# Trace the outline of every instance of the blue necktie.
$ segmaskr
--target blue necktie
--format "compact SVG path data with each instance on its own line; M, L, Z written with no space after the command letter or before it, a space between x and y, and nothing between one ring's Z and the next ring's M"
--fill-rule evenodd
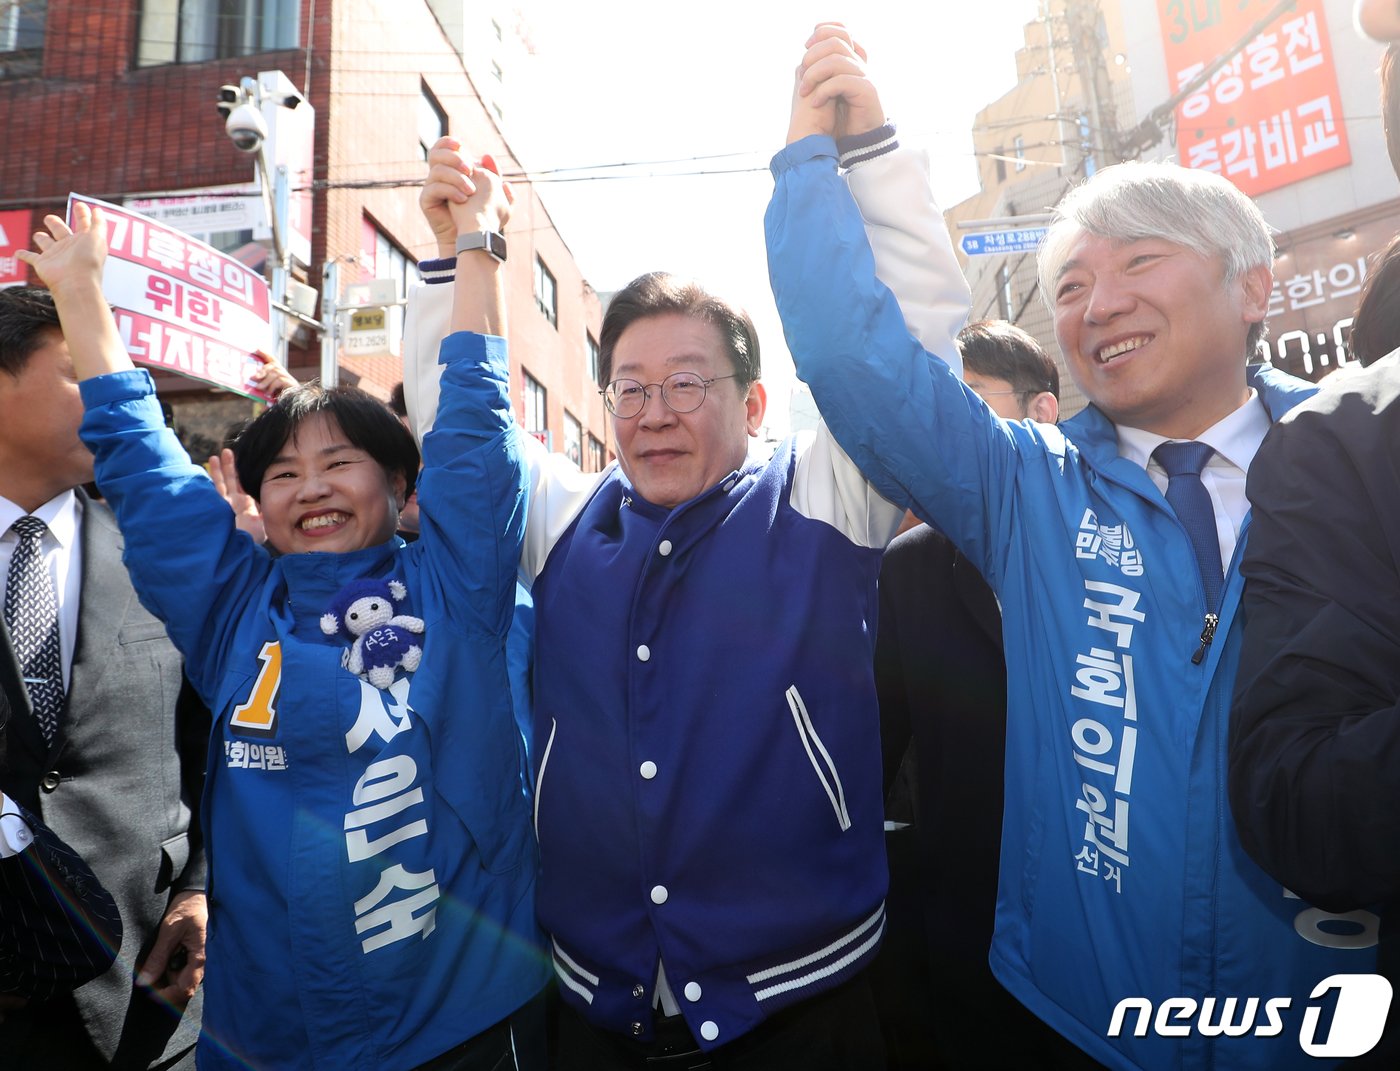
M1214 451L1209 445L1198 442L1162 443L1152 454L1169 476L1166 498L1189 536L1196 558L1206 597L1207 613L1217 613L1223 580L1219 540L1211 498L1200 478L1200 474Z
M65 698L62 677L59 616L54 586L43 560L41 537L48 529L41 519L25 515L10 526L19 538L9 566L3 612L15 653L21 666L32 709L46 743L52 744Z

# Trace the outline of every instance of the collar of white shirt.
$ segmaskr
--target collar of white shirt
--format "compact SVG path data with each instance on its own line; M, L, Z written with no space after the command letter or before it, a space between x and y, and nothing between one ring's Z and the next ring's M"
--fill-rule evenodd
M1198 436L1195 440L1211 446L1215 452L1206 469L1233 470L1241 476L1246 474L1254 456L1270 427L1269 416L1257 392L1251 388L1249 397L1244 404ZM1151 456L1161 443L1176 441L1149 431L1118 424L1116 428L1119 455L1143 467L1163 490L1168 480L1165 471Z
M76 638L78 609L81 599L82 550L79 535L81 529L82 501L75 491L69 489L32 512L49 527L50 538L43 541L45 559L56 587L60 617L61 653L65 688L69 685ZM27 512L7 499L0 497L0 602L7 586L9 566L19 539L9 527Z
M1214 510L1222 564L1227 567L1232 562L1243 523L1249 509L1246 493L1246 473L1270 426L1269 416L1256 391L1251 389L1250 396L1243 405L1208 429L1194 440L1210 445L1215 451L1202 473L1202 482L1211 498ZM1169 477L1163 467L1152 458L1152 453L1160 444L1174 440L1140 429L1120 425L1117 430L1120 455L1144 468L1156 487L1165 495Z
M77 536L79 515L76 491L70 489L53 498L34 511L33 515L45 523L53 537L60 546L70 550ZM26 511L7 499L0 497L0 537L16 543L17 537L9 530L15 521L27 515Z

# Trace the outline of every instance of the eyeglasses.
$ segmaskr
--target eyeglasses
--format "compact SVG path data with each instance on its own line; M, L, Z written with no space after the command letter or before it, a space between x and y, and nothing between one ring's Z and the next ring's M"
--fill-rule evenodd
M610 412L620 419L629 419L638 416L643 410L653 387L659 388L661 400L673 411L682 414L694 411L704 403L709 385L722 380L737 378L737 374L706 378L692 372L676 372L667 376L659 383L645 384L632 379L617 379L599 392Z

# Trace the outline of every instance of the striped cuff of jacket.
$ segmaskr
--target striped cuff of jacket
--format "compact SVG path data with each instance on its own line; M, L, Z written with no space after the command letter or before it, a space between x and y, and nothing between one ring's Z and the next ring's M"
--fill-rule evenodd
M848 170L856 168L890 152L898 147L895 124L887 121L884 125L862 134L848 136L836 139L840 166Z
M430 258L418 262L418 268L423 280L427 284L440 284L451 283L455 277L456 258Z

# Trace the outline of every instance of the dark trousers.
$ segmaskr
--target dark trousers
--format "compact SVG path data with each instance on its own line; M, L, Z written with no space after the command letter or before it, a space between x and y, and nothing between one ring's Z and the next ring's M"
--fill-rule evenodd
M546 996L543 992L507 1018L452 1049L418 1067L414 1071L546 1071L547 1063L546 1018Z
M885 1053L872 993L864 975L774 1014L748 1033L707 1053L701 1051L680 1016L658 1018L655 1023L656 1040L644 1043L589 1025L576 1010L564 1003L559 1011L556 1071L778 1071L868 1071L884 1067Z
M994 885L968 900L964 913L950 918L944 909L947 899L935 899L927 872L932 857L911 829L886 834L890 879L885 938L868 975L879 1011L888 1057L883 1071L1103 1071L1103 1067L1034 1016L996 981L988 964L988 948L992 938Z
M0 1066L7 1071L25 1071L43 1069L73 1071L192 1071L195 1065L193 1046L161 1063L157 1061L177 1023L168 1009L145 997L144 991L133 992L116 1054L110 1061L103 1057L91 1040L71 994L64 993L48 1001L7 1013L0 1027Z

